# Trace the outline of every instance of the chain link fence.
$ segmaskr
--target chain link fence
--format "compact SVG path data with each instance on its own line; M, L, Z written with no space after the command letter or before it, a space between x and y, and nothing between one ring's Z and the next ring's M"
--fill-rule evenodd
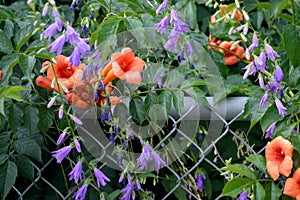
M175 132L190 143L193 147L199 151L198 161L194 165L190 166L183 172L179 173L175 171L169 166L164 167L177 178L175 186L164 195L163 199L172 199L171 196L178 188L182 188L191 199L200 199L199 195L195 194L192 189L189 189L185 184L183 180L189 177L196 168L203 164L208 165L218 174L222 176L221 166L225 166L224 159L219 154L218 143L225 137L231 137L236 146L235 151L239 154L247 153L250 154L261 154L264 148L257 149L253 143L249 142L245 134L239 132L239 124L243 121L247 121L247 119L242 119L240 118L243 113L243 108L248 98L242 98L230 98L226 100L224 104L218 105L222 107L226 106L228 110L225 115L218 113L218 109L213 110L203 107L198 108L198 112L200 109L200 120L206 120L210 118L210 122L213 120L218 123L222 124L222 132L208 134L201 145L198 145L186 132L182 131L178 125L183 119L183 117L179 118L173 113L169 120L172 121L172 128L170 132L165 134L165 136L155 148L159 147L166 140ZM20 200L25 199L31 199L32 196L39 196L43 199L42 195L51 193L53 199L71 199L77 189L76 185L70 188L66 185L66 190L57 186L57 182L67 180L54 180L49 173L54 174L58 171L64 171L63 166L56 164L56 160L49 155L49 160L42 165L33 163L35 170L35 178L30 182L22 180L17 180L7 199L16 198ZM198 105L194 104L185 105L186 109L183 115L184 116L195 110ZM49 146L53 146L54 150L56 143L51 136L46 135L46 140ZM114 162L117 163L111 155L103 155L106 153L102 151L104 160L109 159ZM74 166L74 160L67 158L70 163ZM96 191L98 187L92 184L90 184ZM221 194L215 199L222 199ZM215 156L207 156L213 152ZM107 146L102 146L103 149L108 148Z

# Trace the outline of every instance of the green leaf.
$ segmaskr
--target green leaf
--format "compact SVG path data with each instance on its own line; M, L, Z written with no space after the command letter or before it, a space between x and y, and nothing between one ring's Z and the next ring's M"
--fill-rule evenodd
M300 135L298 134L296 135L292 135L291 137L291 141L293 145L295 150L299 152L297 153L300 153Z
M127 29L133 36L137 43L137 44L135 45L140 46L144 44L145 44L145 29L143 28L143 24L141 20L139 18L135 17L126 17L125 24Z
M6 161L9 157L9 155L7 154L0 154L0 165L2 165L5 161L6 163Z
M221 169L227 170L231 172L237 173L245 176L250 178L254 180L256 179L256 175L255 174L252 170L248 168L248 166L241 164L231 164L233 165L229 165Z
M257 154L253 155L250 155L250 156L246 158L246 161L254 164L254 166L255 166L264 173L267 174L266 167L266 161L264 156Z
M146 118L146 113L144 107L144 103L141 97L135 97L131 99L129 105L130 114L131 114L133 119L136 120L140 125Z
M178 70L172 70L167 73L166 81L163 83L163 87L172 88L177 88L181 86L184 80L184 76L177 71Z
M293 130L297 124L297 122L295 122L291 124L291 123L288 118L287 118L282 121L276 124L276 126L273 133L272 132L272 137L281 136L285 138L288 138L291 134Z
M29 156L34 159L40 162L42 162L41 153L41 149L39 145L37 144L35 140L27 138L22 139L18 140L13 144L13 146L18 153L23 154Z
M48 129L52 126L54 118L54 113L52 109L48 109L45 107L40 107L39 110L39 118L38 116L39 120L37 126L37 127L42 133L46 133Z
M196 102L196 103L206 105L204 106L211 107L211 106L208 102L203 91L200 89L195 87L191 87L189 88L182 88L184 92L193 98Z
M224 187L222 191L222 196L230 196L234 198L236 198L244 189L247 185L252 182L252 180L244 178L235 178L228 182Z
M294 26L290 24L287 24L283 29L283 42L285 50L287 54L287 56L290 60L292 64L292 65L296 67L300 65L300 60L299 51L298 47L300 46L300 37L299 30Z
M191 1L178 1L175 6L177 11L178 11L179 16L183 19L182 20L188 24L189 24L190 28L194 30L198 30L197 19L197 13L196 9L195 2L194 0L189 0Z
M38 109L36 107L30 106L26 106L24 110L24 118L23 116L24 123L24 127L26 127L32 135L32 133L37 129L38 121L39 123L38 114Z
M1 5L0 6L0 17L3 18L13 18L13 14L14 15L11 10L8 9L8 7Z
M4 98L2 97L0 97L0 113L4 116L5 116L4 105Z
M31 74L33 69L35 65L36 60L34 56L29 56L22 54L19 57L19 64L22 71L24 75L24 77L26 77L31 83Z
M174 90L173 92L172 90L173 98L173 104L176 111L179 115L180 116L182 115L182 111L184 106L184 92L183 92L179 90Z
M121 193L119 189L117 190L116 190L112 192L106 197L107 199L108 200L113 200L117 199L117 198Z
M156 124L158 124L158 120L164 120L164 121L166 120L165 115L164 109L163 109L161 105L157 104L155 104L150 107L149 114L148 114L150 119L152 122L153 126ZM156 127L151 127L154 128Z
M267 102L266 103L261 109L259 106L259 104L263 95L265 95L260 91L259 90L254 93L248 95L251 95L245 106L244 112L242 116L240 117L244 118L248 118L250 117L251 124L250 125L249 131L256 123L260 121L266 111L271 104Z
M16 47L16 51L19 52L22 46L26 43L36 30L34 29L33 24L34 23L26 22L26 26L25 24L24 27L20 28L15 35L15 40L17 45Z
M2 69L4 76L2 80L2 81L5 80L7 81L11 74L12 68L13 70L14 66L16 66L19 60L19 55L15 54L11 54L4 56L1 58L0 65Z
M172 92L170 91L165 90L161 92L158 98L159 102L161 105L163 109L164 115L165 113L165 118L168 119L170 114L172 103Z
M265 188L266 193L265 200L278 200L279 198L282 194L281 190L278 187L274 182L272 182L268 184Z
M94 45L94 42L97 41L98 46L101 51L100 53L102 54L104 60L107 58L110 48L115 46L113 45L115 45L117 41L116 39L116 35L118 32L120 22L124 19L118 16L113 16L104 21L98 25L98 27L97 31L93 33L89 44Z
M264 133L265 133L268 127L274 122L283 119L279 117L278 111L275 105L276 104L271 104L273 105L269 107L264 114L260 121L261 128L263 132Z
M21 110L17 105L13 104L13 105L9 107L9 111L8 118L9 125L12 131L15 133L16 131L21 125L23 114L22 108Z
M19 175L23 176L23 177L28 179L32 181L34 180L34 169L33 164L30 160L30 159L25 156L20 154L16 154L15 156L14 154L15 161L18 167L18 169Z
M8 86L5 91L1 90L4 88L0 88L0 97L10 98L18 101L23 101L23 99L19 93L19 91L27 90L28 89L20 86Z
M4 164L0 166L0 192L3 200L4 200L14 184L16 180L17 174L18 172L16 164L13 162L9 161Z
M158 98L157 94L152 93L148 93L146 96L145 101L145 109L148 114L151 107L152 106L156 104L158 104Z
M120 128L125 127L127 125L128 121L127 121L130 116L128 110L127 106L123 103L120 103L115 106L114 113L113 113L115 118L118 120L118 124Z
M7 54L13 53L12 52L14 49L12 44L6 33L1 29L0 30L0 52Z
M264 188L257 180L254 185L254 199L261 200L265 199L265 195L266 193Z

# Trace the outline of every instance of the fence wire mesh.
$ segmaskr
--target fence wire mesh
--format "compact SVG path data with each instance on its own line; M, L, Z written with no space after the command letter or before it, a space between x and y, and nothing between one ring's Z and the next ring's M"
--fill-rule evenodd
M168 171L176 177L176 184L166 193L164 195L162 199L173 199L172 195L178 188L182 188L191 199L200 199L199 195L195 193L192 189L186 186L183 180L189 177L195 169L201 165L209 165L214 171L220 175L222 175L221 167L225 166L224 159L219 155L218 144L225 137L230 137L236 145L236 151L238 157L245 153L252 154L260 154L264 151L264 147L258 149L250 142L248 140L244 133L239 132L240 117L243 113L243 109L236 112L234 116L229 117L229 118L218 113L218 110L209 110L216 116L215 120L222 123L223 128L221 133L211 139L213 140L208 141L207 145L198 145L186 132L182 131L178 125L183 118L170 117L170 121L172 121L172 129L165 136L155 148L156 148L162 144L175 133L179 135L190 143L193 147L199 151L198 161L193 165L188 167L182 172L178 173L169 166L164 166ZM35 170L35 178L30 182L21 179L17 181L7 199L30 199L34 196L43 199L43 194L47 194L51 193L53 199L71 199L77 189L76 185L71 187L61 188L57 186L58 182L67 180L54 180L51 176L51 174L55 174L58 170L64 171L63 167L57 164L55 159L48 154L49 159L43 165L39 164L33 163ZM47 141L49 148L55 148L56 143L51 136L47 135L45 139ZM104 150L103 155L103 159L109 159L117 164L117 161L111 155L106 155ZM195 109L195 105L190 107L183 116ZM74 160L67 158L70 163L74 166ZM92 188L97 189L96 185L91 184ZM220 199L222 198L221 194L215 199ZM108 146L102 146L103 149L108 148ZM214 156L209 155L212 151ZM240 101L235 103L241 104ZM86 128L84 131L89 132Z

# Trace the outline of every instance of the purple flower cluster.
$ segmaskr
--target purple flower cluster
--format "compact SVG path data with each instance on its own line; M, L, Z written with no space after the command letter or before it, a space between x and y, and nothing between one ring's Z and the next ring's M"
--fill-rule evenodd
M149 144L145 144L143 150L143 151L139 157L137 159L137 166L139 166L141 171L149 169L148 168L148 163L151 161L155 162L154 163L153 170L157 170L158 171L161 167L165 165L165 163L158 154L154 151L152 149Z
M279 55L269 44L265 43L264 48L264 52L260 53L259 57L258 57L254 55L254 60L249 64L245 67L246 71L243 77L245 79L250 75L254 75L258 72L259 73L258 78L259 84L261 88L265 88L265 93L262 98L259 105L261 107L263 107L268 99L273 94L275 94L275 104L277 108L279 114L283 117L286 113L286 109L283 105L280 99L283 97L283 93L281 83L283 79L284 75L283 71L279 65L276 65L273 75L270 75L269 79L266 85L265 87L265 85L263 75L268 68L267 65L267 59L273 62L274 62L276 58L280 57ZM248 47L249 52L253 52L254 48L258 47L258 39L255 33L253 36L252 44Z
M67 42L74 47L74 51L72 53L70 57L70 63L75 66L78 66L80 63L81 55L86 56L88 52L89 52L91 48L90 47L87 43L89 39L80 38L79 34L69 25L66 27L66 31L62 35L55 39L55 41L49 45L50 51L51 53L56 52L57 55L60 55L64 46L65 42ZM63 28L62 22L59 16L58 11L56 7L54 7L53 10L53 15L55 18L55 22L50 25L43 33L43 36L49 40L55 33L57 31L61 32Z
M181 20L178 16L177 12L173 9L172 9L170 13L170 26L174 28L172 30L168 37L168 40L164 47L169 51L174 51L176 43L177 43L180 35L189 31L188 29L188 25ZM156 28L160 33L161 34L166 33L166 29L169 23L169 17L167 16L165 16L157 25L156 23ZM168 4L168 0L164 0L159 6L156 11L157 16L163 9L165 9ZM191 53L188 48L188 54Z

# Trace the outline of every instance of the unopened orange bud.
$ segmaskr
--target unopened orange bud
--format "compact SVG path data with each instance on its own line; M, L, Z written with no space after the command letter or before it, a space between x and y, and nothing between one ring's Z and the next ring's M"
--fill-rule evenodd
M116 105L120 103L120 97L114 96L113 96L109 97L109 98L111 105Z

